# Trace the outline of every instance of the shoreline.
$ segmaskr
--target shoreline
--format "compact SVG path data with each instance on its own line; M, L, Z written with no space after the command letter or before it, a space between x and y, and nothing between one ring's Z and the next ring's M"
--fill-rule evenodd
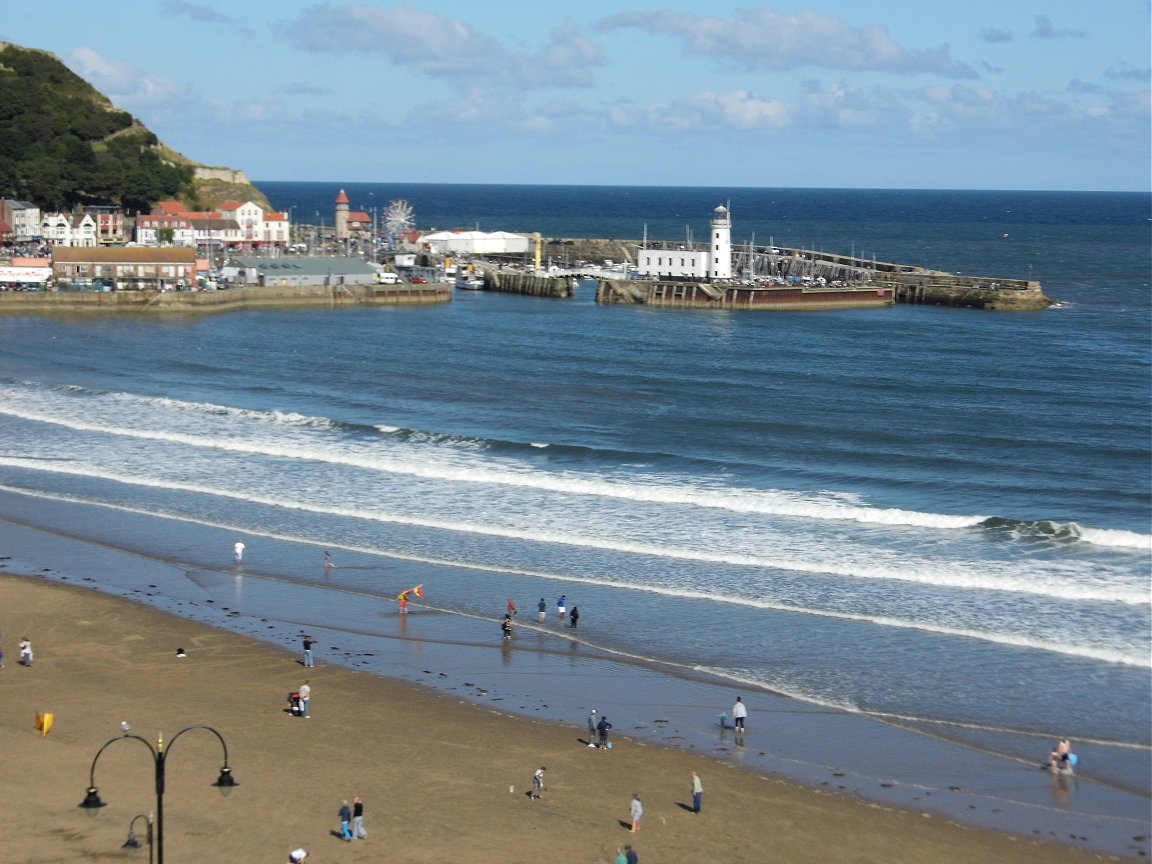
M631 841L644 858L657 861L758 860L770 850L790 861L1080 861L1098 858L1070 848L1018 840L906 812L726 770L700 757L638 745L621 734L611 754L584 747L579 729L516 719L419 688L326 664L304 673L285 651L75 586L50 585L7 575L0 579L10 629L13 617L38 640L33 668L5 668L8 709L3 720L9 740L21 742L8 766L20 779L0 799L10 824L26 826L6 843L10 854L27 864L63 860L98 860L119 846L133 813L152 809L147 759L125 755L131 748L113 747L96 762L95 783L107 805L93 816L80 808L90 759L125 719L148 740L160 729L175 751L167 793L166 849L183 857L213 860L213 849L228 849L230 860L284 860L288 850L302 844L314 860L377 861L384 842L391 860L535 861L558 841L573 861L609 861L616 847ZM222 760L216 742L205 734L174 744L178 728L205 722L224 736L237 787L226 800L207 787ZM357 795L365 799L369 839L344 846L333 835L339 802ZM313 685L312 716L306 721L285 714L283 692L306 674ZM623 828L630 794L639 789L647 807L642 832L634 836ZM687 778L694 769L705 779L705 809L699 816L687 810ZM544 798L532 802L523 795L539 762L548 766ZM55 726L46 737L31 728L36 706L54 708ZM187 658L176 659L174 645L186 649Z
M473 733L456 736L446 733L438 743L451 749L464 746L474 732L477 722L485 730L479 733L481 755L470 753L469 758L481 761L498 757L492 752L508 749L521 754L499 753L499 759L512 760L519 767L506 769L506 776L495 787L503 789L508 785L525 786L537 757L523 752L526 729L544 733L551 741L547 764L550 776L555 775L559 783L560 765L568 765L568 760L582 760L571 764L563 773L573 770L573 766L585 763L596 751L574 746L574 739L582 735L589 682L584 679L586 675L596 679L592 686L606 701L597 704L611 704L633 696L626 692L635 685L638 673L635 670L625 670L627 674L616 675L616 664L603 658L582 657L580 667L572 667L573 658L564 656L563 652L543 648L529 652L528 666L524 668L518 656L509 667L509 655L498 648L482 647L467 642L453 642L436 634L444 629L436 620L445 618L442 614L431 614L420 608L407 626L410 628L432 626L424 639L423 632L410 634L416 638L395 638L390 644L397 656L407 655L417 664L410 669L415 680L405 680L403 675L384 678L370 672L356 670L357 666L368 666L371 662L361 655L379 650L379 641L367 643L369 651L363 650L354 633L336 632L320 636L322 651L318 652L324 675L342 679L346 674L360 681L359 686L378 695L388 707L379 709L382 716L367 707L362 711L358 708L341 717L341 727L365 731L397 722L391 713L400 703L424 703L426 698L437 706L434 712L452 715L451 724ZM908 810L900 803L889 803L863 797L851 787L852 778L829 779L822 786L817 782L807 788L780 774L762 769L752 757L743 762L729 750L728 753L714 752L720 749L715 741L715 727L708 733L709 739L692 739L693 729L674 729L663 732L664 737L676 737L667 732L686 732L687 742L660 742L661 735L633 723L642 717L651 719L652 714L615 719L616 728L613 734L621 745L610 756L614 764L625 760L618 757L644 754L640 763L655 757L661 763L671 760L681 766L676 771L699 770L709 791L717 788L722 777L726 784L735 775L748 788L740 793L741 801L746 794L755 797L765 808L763 812L745 813L744 821L724 827L725 836L743 837L749 848L763 848L766 843L779 845L781 841L770 820L763 820L763 813L772 813L778 808L778 801L765 801L757 797L764 786L777 791L787 790L788 796L801 796L806 802L804 808L814 806L813 801L833 808L866 809L870 812L900 814L898 818L916 823L953 829L979 835L985 842L1001 844L1005 847L984 860L1002 860L1003 861L1064 860L1060 855L1074 856L1066 860L1087 860L1072 846L1061 845L1057 848L1024 837L1014 837L988 830L952 824L956 817L963 819L963 814L934 813L936 805L929 796L921 805L913 802ZM171 563L141 560L125 551L62 538L53 544L51 555L40 555L49 551L44 541L51 536L38 534L38 530L3 522L4 549L24 553L24 560L8 560L0 562L6 575L0 580L0 591L6 591L14 579L39 591L50 593L58 587L66 591L71 587L95 604L112 604L111 609L125 600L105 594L112 586L102 587L93 597L76 583L95 588L98 580L83 574L114 566L125 569L140 569L142 578L156 580L158 573L171 572ZM251 652L278 658L273 664L277 667L276 678L280 682L269 693L267 683L258 676L253 681L247 670L232 668L235 664L224 664L227 668L219 670L227 679L239 675L248 680L244 689L253 689L264 694L253 708L252 696L245 696L246 707L207 706L218 712L223 709L225 719L255 710L260 716L260 723L279 723L284 694L302 674L294 648L295 639L290 622L269 619L269 622L260 624L268 630L278 631L274 636L259 636L260 641L252 643L248 635L235 635L236 619L242 614L237 609L200 605L196 613L204 623L188 620L190 610L184 609L177 619L169 619L165 612L130 602L131 612L119 612L117 615L150 620L157 616L168 623L160 625L160 635L169 642L168 630L197 632L197 639L232 643L233 639L246 647L236 649L237 654ZM876 745L881 758L893 760L892 770L896 770L895 762L937 758L939 753L932 753L939 747L953 755L964 750L955 745L943 745L925 737L898 730L889 730L893 738L886 743L884 730L873 730L870 738L861 739L852 718L801 710L805 707L797 704L789 705L792 712L800 711L802 716L786 718L784 708L770 708L760 694L757 695L749 734L749 750L766 746L774 749L779 746L778 738L786 740L785 720L810 730L819 729L821 738L827 733L828 742L838 741L837 735L847 733L846 746ZM1068 834L1052 829L1050 833L1034 829L1036 837L1088 845L1100 842L1096 831L1102 826L1086 814L1064 813ZM858 855L851 858L848 850L858 850L858 844L847 838L843 848L825 849L822 855L810 858L795 856L788 860L952 860L942 853L922 853L924 857L901 857L896 850L886 850L881 857L861 859ZM719 860L732 857L731 851L721 852L722 846L711 852L690 844L682 849L678 844L687 843L691 837L679 837L678 843L660 852L660 861ZM134 647L122 635L107 633L109 644L97 648L87 647L78 655L88 666L94 657L108 652L124 651ZM537 675L528 682L531 689L540 691L541 705L512 701L518 696L509 690L514 681L523 687L525 676ZM695 815L678 810L674 805L685 797L674 795L683 783L682 779L671 781L666 804L671 811L663 815L668 825L682 814L687 818ZM564 691L580 705L580 714L571 709L563 709L559 720L548 711L553 695L563 702ZM595 777L585 777L578 781L570 777L566 781L581 787L580 800L583 802L586 796L597 796L601 791ZM519 819L501 827L499 817L489 814L485 819L486 824L495 820L497 824L487 825L498 834L509 836L510 832L520 833L524 828ZM380 757L383 760L382 774L389 775L394 770L388 765L394 757L396 744L386 735ZM632 789L619 789L603 805L608 809L624 809ZM9 657L14 649L15 630L22 626L12 620L10 611L3 622L5 641L9 643ZM708 717L715 718L710 706L716 704L706 685L700 684L698 695L702 703L695 710L708 712ZM836 823L848 816L839 813L825 813L823 818L830 821L815 831L822 839ZM39 640L38 653L42 659L49 656L49 644L62 640L62 644L69 643L67 631L62 636ZM611 838L594 855L576 860L610 860L608 856L614 849ZM983 763L978 754L971 757L972 764L966 768L975 782ZM113 734L121 718L116 718L114 724L110 715L99 731L106 737ZM309 850L322 849L331 855L322 836L317 840L309 840ZM423 734L421 717L410 718L417 738ZM87 760L104 739L88 739ZM537 860L535 857L509 858L506 850L491 860ZM583 814L586 808L582 802L574 812L566 812L561 817L569 821L575 813ZM122 680L104 686L110 694L121 691ZM12 712L8 721L21 728L21 711ZM209 687L213 694L227 692L229 700L233 695L230 687ZM168 643L159 654L165 662L175 649ZM645 796L651 814L657 802L651 791ZM599 825L584 827L581 831L598 837ZM490 785L496 781L486 775L471 782ZM218 725L224 722L218 713L203 721ZM58 713L57 732L66 728L63 712ZM1136 857L1134 850L1109 849L1113 853ZM1035 766L1020 776L1035 782ZM450 758L452 764L448 771L462 770L458 758ZM554 841L554 827L540 841L545 844ZM698 685L683 685L676 688L681 696ZM405 766L405 772L419 772L422 767L417 763ZM12 577L13 569L21 569L33 576ZM923 743L906 748L908 738L923 739ZM73 585L53 586L42 582L64 580ZM138 600L154 604L156 599L141 593ZM387 791L373 791L372 799L379 801ZM491 742L516 742L504 747L492 747ZM438 855L444 860L458 860L449 852ZM1021 827L993 826L1022 833ZM672 717L672 726L679 726L684 718ZM644 764L632 765L630 770L643 772ZM663 706L659 692L653 710ZM827 754L827 760L831 765L837 758L834 753ZM320 819L327 824L333 819L321 813ZM262 851L259 855L282 854L280 851ZM1004 857L1015 850L1024 857ZM294 761L291 752L283 757L287 763ZM970 844L969 833L965 833L962 845ZM348 770L355 761L353 754L348 754L352 762L343 769ZM78 656L70 645L67 656ZM477 623L487 633L488 622ZM272 661L262 660L260 665L264 669ZM232 752L232 736L225 732ZM642 853L653 846L637 846ZM616 837L609 824L608 838ZM268 645L282 639L284 646ZM53 654L61 655L58 646L51 649ZM459 631L458 621L448 629ZM431 806L436 810L443 810L439 802ZM882 833L892 830L886 821ZM466 805L466 810L476 806L471 800ZM267 813L254 818L267 821ZM237 777L243 785L243 778L237 768ZM15 608L11 602L5 604L5 609ZM205 625L211 623L216 626L205 631ZM851 724L847 727L840 725L845 719ZM667 672L654 672L657 676L666 676ZM201 722L200 718L190 718L190 722ZM4 671L36 672L22 669ZM321 687L326 690L330 687L327 681ZM743 860L756 860L757 854ZM255 633L257 622L250 622ZM130 677L138 675L134 667ZM415 696L412 687L423 696ZM45 665L38 659L38 669ZM325 807L334 812L335 805ZM149 711L158 707L148 704ZM811 843L811 838L804 838L805 843ZM123 664L114 667L123 671ZM1046 793L1046 784L1039 786ZM953 805L962 811L962 804ZM456 717L458 707L463 713ZM339 639L339 649L333 639ZM71 700L76 695L69 690ZM622 805L614 801L621 797ZM1082 832L1092 832L1091 838ZM587 781L591 788L582 787ZM281 636L286 630L291 635ZM828 745L834 751L837 745ZM582 768L575 769L578 776ZM652 839L654 830L646 840ZM31 634L36 645L37 637ZM411 860L428 860L420 857Z

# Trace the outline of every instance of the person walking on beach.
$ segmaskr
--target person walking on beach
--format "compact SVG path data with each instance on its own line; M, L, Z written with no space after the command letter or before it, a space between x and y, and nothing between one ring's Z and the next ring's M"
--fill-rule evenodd
M398 595L399 609L399 614L406 615L408 612L408 592L406 591Z
M506 613L502 621L501 628L504 640L511 640L512 636L512 625L511 616Z
M358 796L353 799L353 807L352 814L353 818L352 833L354 839L366 839L368 834L364 826L364 809L362 801Z
M33 663L33 652L30 640L24 636L19 644L19 665L30 667Z
M565 595L561 595L557 602L557 611L559 619L563 621L566 616L566 608L567 604Z
M574 630L577 629L579 617L580 614L577 607L574 606L569 616L570 622L570 628Z
M324 552L324 569L330 569L335 566L332 561L330 553L327 549Z
M631 828L631 833L638 833L640 824L640 820L643 814L643 807L640 799L638 793L634 793L630 806Z
M596 727L598 732L600 749L605 750L609 749L608 742L608 734L612 726L605 715L598 722Z
M538 606L538 617L540 623L544 623L546 619L546 611L547 605L545 600L542 596L539 601Z
M745 730L745 724L748 714L746 706L742 701L742 696L737 698L732 710L732 715L735 732L738 736L743 734Z
M507 603L507 614L514 617L517 613L517 606L512 598L508 598Z
M347 842L352 842L354 838L351 832L350 827L352 812L348 804L347 800L344 800L339 810L339 817L341 825L341 839Z
M703 787L701 779L696 771L691 772L693 801L693 813L701 813L702 805Z
M236 564L241 564L243 561L243 556L246 546L242 541L237 541L234 545L234 556Z
M588 747L592 748L596 748L597 728L597 713L596 709L592 709L587 719Z
M301 716L305 718L309 718L311 688L308 679L299 688L298 693L301 709Z
M313 651L313 647L316 643L310 635L303 636L303 649L304 659L303 664L305 668L311 668L314 666Z
M532 780L532 792L530 796L534 799L540 798L544 788L544 778L546 767L542 766L534 774Z
M4 656L2 646L0 646L0 669L4 669Z

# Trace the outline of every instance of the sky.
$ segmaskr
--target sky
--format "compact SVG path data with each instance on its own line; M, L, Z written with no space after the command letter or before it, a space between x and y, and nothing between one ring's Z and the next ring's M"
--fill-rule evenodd
M1150 191L1150 106L1151 0L804 0L786 4L709 0L534 0L429 0L336 2L185 0L58 1L26 4L0 21L0 41L50 51L177 151L202 164L240 169L253 181L496 183L692 186Z

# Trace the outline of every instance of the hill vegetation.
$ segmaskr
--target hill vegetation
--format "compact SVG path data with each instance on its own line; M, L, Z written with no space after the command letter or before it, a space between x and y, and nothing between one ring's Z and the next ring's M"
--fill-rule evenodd
M47 52L0 42L0 196L29 201L47 210L71 210L75 205L116 204L129 213L148 212L157 200L179 199L192 209L206 209L219 204L221 190L209 188L196 179L198 165L160 143L157 136ZM264 196L252 187L229 189L230 197L266 204Z

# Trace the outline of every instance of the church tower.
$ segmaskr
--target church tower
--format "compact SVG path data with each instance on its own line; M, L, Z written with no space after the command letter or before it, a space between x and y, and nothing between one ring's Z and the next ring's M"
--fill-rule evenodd
M712 235L711 240L711 260L707 269L711 279L730 279L732 275L731 216L729 210L722 205L715 208L711 222Z
M335 239L338 241L346 241L349 237L349 199L344 190L341 189L336 199L335 216Z

